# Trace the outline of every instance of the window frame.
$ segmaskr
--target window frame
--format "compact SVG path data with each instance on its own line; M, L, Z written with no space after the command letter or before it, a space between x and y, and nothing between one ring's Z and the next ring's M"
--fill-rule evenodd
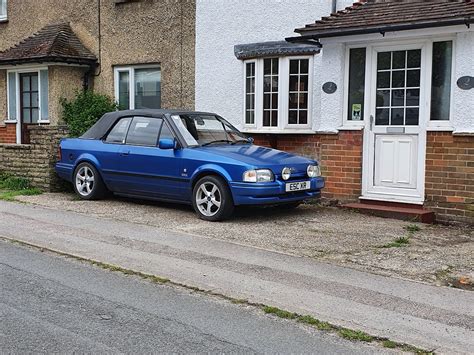
M7 118L4 123L20 123L21 111L20 74L25 73L36 73L38 76L38 95L39 103L38 101L39 118L37 124L50 124L49 113L49 71L47 66L43 66L39 67L30 67L11 69L7 69L6 73L7 89ZM41 74L42 70L48 72L48 108L47 106L48 118L43 120L42 113L43 108L41 100L42 94L42 83ZM9 74L15 73L15 85L16 87L14 100L16 101L16 119L11 119L10 104L12 98L10 94L10 89Z
M0 8L3 1L5 4L5 12L4 14L0 13L0 22L4 22L8 21L8 0L0 0Z
M135 89L136 85L135 80L135 69L160 69L160 87L163 82L161 74L162 75L161 64L157 63L151 63L149 64L128 65L124 66L114 66L114 98L116 103L120 105L119 98L119 73L124 72L128 72L129 76L129 110L135 109ZM160 89L160 96L162 91ZM160 101L160 107L161 105L161 99Z
M430 116L426 120L426 129L429 131L452 131L453 105L455 86L455 74L456 42L456 37L452 35L445 36L435 36L427 40L411 40L391 41L390 44L397 45L426 44L426 58L422 63L426 68L426 79L425 77L426 88L429 92L429 98L426 109L430 115L431 110L431 95L432 75L433 43L435 42L452 41L451 85L450 90L450 103L449 120L431 120ZM346 44L344 72L344 96L343 100L344 104L342 124L337 130L362 130L365 126L365 116L359 121L348 120L348 115L349 107L348 103L349 95L349 78L350 56L350 49L366 47L365 79L364 110L366 117L370 110L367 110L370 104L370 95L366 89L372 85L371 77L372 63L371 53L373 45L364 41Z
M272 56L250 59L242 61L243 65L243 71L242 75L243 81L243 100L242 131L270 133L289 132L295 133L312 131L313 121L313 94L314 96L313 83L314 55L296 55L294 56L283 56L278 57ZM289 116L289 84L290 60L300 60L303 59L308 59L308 118L306 124L289 124L288 120ZM278 125L273 127L263 126L263 102L264 96L263 92L264 78L264 59L278 58ZM254 124L247 124L245 119L246 117L246 63L255 63L255 119Z

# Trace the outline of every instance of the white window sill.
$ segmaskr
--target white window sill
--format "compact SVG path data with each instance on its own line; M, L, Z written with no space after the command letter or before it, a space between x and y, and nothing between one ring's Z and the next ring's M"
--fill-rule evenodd
M364 125L345 125L347 126L342 126L338 128L336 128L340 131L360 130L362 130L364 129Z
M41 120L36 123L40 124L48 124L51 122L48 120Z
M426 129L428 130L426 131L454 131L454 128L450 126L430 126L428 125Z
M279 130L273 129L267 129L261 128L263 129L253 128L242 128L240 131L243 133L264 134L313 134L317 133L314 130L306 128L307 129L277 129Z
M7 124L16 124L17 122L17 120L5 120L4 123Z

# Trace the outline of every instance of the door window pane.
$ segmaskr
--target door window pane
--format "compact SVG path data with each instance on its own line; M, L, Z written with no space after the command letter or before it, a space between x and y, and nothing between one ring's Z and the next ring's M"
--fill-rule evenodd
M125 139L129 125L131 121L131 117L126 117L119 120L112 129L107 136L105 141L109 143L117 143L121 144L125 143Z
M421 65L421 52L418 50L409 50L407 54L407 67L410 68L419 68Z
M398 69L405 68L406 51L395 51L397 52L393 52L393 61L392 68L394 69Z
M125 110L130 108L130 88L129 71L118 72L119 82L119 96L118 101L120 109L124 109Z
M31 119L32 123L38 123L39 117L39 109L37 108L31 110L31 116L32 114Z
M157 109L161 108L161 72L159 68L154 68L150 69L135 69L135 109Z
M134 117L128 131L126 140L126 144L134 145L151 146L156 146L158 141L158 137L161 127L162 119L156 118Z
M350 50L349 67L349 87L348 110L348 114L347 118L349 121L354 120L354 121L363 120L364 114L365 77L366 53L366 48L354 48ZM389 72L388 77L382 73L378 73L382 75L376 79L379 81L379 87L385 87L382 85L389 85ZM380 66L384 66L382 62Z
M396 108L391 110L391 125L403 125L404 123L404 109L402 108Z
M377 71L376 114L375 125L417 125L419 121L421 54L420 48L415 50L378 53L378 56Z
M452 62L452 41L446 41L442 42L433 42L433 49L432 72L431 102L431 120L449 120L451 88Z

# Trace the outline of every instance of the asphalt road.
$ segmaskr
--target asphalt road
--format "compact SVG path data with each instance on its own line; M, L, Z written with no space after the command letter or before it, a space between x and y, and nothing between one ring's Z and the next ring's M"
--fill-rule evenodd
M372 346L346 341L334 335L317 331L293 322L281 320L264 314L252 307L239 305L172 286L154 284L134 276L128 276L100 269L91 265L37 250L0 241L0 353L60 353L69 352L132 353L158 352L189 353L230 353L326 353L335 354L380 352L384 350Z

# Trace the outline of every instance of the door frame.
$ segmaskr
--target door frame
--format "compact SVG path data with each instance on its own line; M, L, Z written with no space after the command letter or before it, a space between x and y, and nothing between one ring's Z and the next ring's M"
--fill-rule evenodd
M431 76L432 41L428 40L411 41L404 43L390 43L370 45L367 46L366 64L366 82L365 86L366 94L366 109L364 113L363 165L362 170L362 194L361 199L378 200L404 203L419 204L424 204L426 146L427 126L429 121ZM383 51L410 50L411 49L421 49L420 97L420 107L419 124L416 129L408 126L403 126L411 128L405 135L418 134L416 189L414 191L401 188L400 189L394 188L392 189L386 188L381 191L374 191L375 162L375 134L371 129L371 115L375 120L376 94L377 52Z

